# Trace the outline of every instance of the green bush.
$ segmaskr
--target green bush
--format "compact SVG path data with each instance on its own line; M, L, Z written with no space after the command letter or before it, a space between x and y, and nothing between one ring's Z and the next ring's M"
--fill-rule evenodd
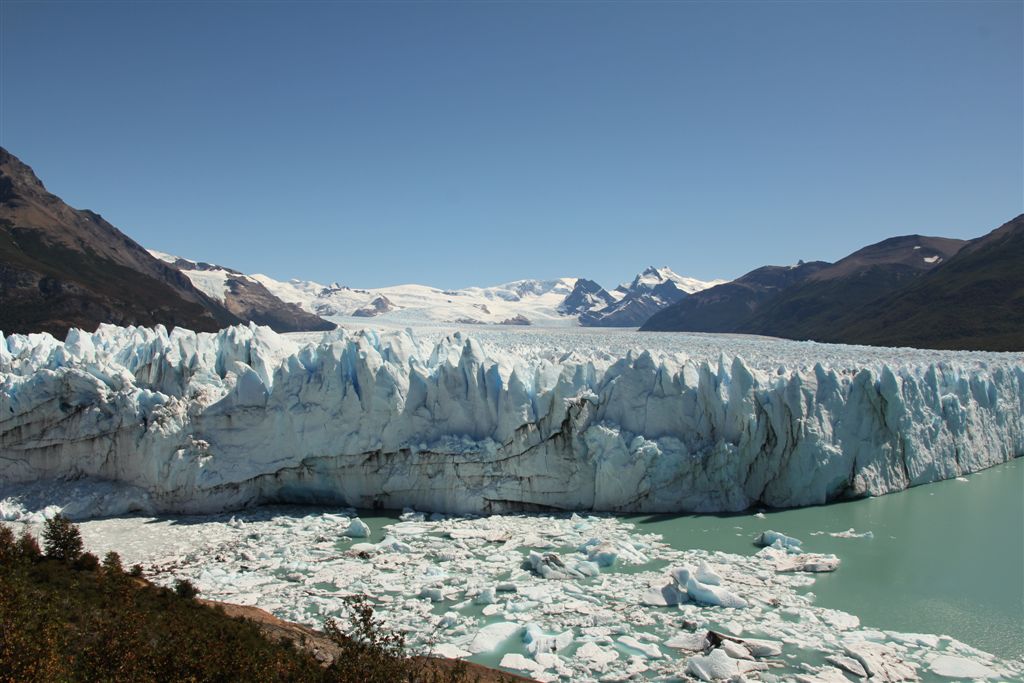
M27 530L23 530L18 539L17 544L17 552L20 557L25 559L34 560L40 558L42 554L39 544L35 537L30 534Z
M174 591L177 596L184 599L193 599L198 595L200 591L192 582L187 579L176 579L174 586Z
M339 680L360 680L366 683L389 683L414 680L410 673L410 664L406 657L404 636L400 633L388 631L383 623L375 617L373 608L363 595L345 598L345 606L348 612L348 630L342 630L337 621L330 618L325 624L326 635L343 650L330 666L329 672Z
M59 513L45 522L43 534L44 544L46 556L70 562L77 560L83 551L83 542L79 530L65 515Z
M113 574L122 574L124 570L120 556L116 551L110 551L103 557L102 566L104 571Z
M89 571L96 571L100 565L99 559L94 553L87 552L80 555L73 563L74 569Z
M11 528L4 524L0 524L0 563L8 563L13 561L18 556L16 538Z

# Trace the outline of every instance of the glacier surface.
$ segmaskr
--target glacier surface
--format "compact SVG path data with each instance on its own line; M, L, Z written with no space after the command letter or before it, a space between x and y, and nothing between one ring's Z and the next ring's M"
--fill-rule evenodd
M236 326L211 335L175 329L102 326L93 334L72 330L63 343L46 334L0 336L0 494L10 495L48 481L115 483L75 509L77 516L131 512L210 512L264 503L317 503L464 513L559 509L639 512L736 511L755 505L791 507L886 493L979 470L1024 454L1024 359L1021 355L864 348L709 335L632 335L602 346L599 336L536 333L479 339L458 333L421 338L414 331L338 330L321 335L284 336L258 326Z

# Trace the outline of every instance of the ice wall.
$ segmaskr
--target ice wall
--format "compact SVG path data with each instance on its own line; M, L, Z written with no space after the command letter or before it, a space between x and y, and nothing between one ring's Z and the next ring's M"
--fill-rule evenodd
M894 349L889 360L858 365L856 347L819 346L826 361L789 357L749 364L738 355L713 361L644 352L606 362L582 349L559 357L517 356L455 334L434 345L421 342L411 333L333 332L305 347L261 327L232 327L215 334L103 326L94 335L72 330L63 344L48 335L0 337L0 482L7 491L30 482L87 478L121 484L89 513L214 511L266 502L315 502L459 512L488 512L543 508L656 512L741 510L753 505L783 507L816 504L839 498L882 494L983 469L1024 453L1024 359L1018 354L943 354L924 360Z

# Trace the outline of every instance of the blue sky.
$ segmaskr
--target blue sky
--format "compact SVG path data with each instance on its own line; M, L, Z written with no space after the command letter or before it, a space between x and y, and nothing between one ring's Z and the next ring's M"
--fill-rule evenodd
M734 277L760 265L839 257L890 235L916 233L973 238L1024 211L1024 2L587 3L11 2L0 4L0 144L32 166L50 189L76 207L94 209L143 245L248 271L370 287L410 281L452 287L529 278L586 276L611 287L652 263L700 278Z

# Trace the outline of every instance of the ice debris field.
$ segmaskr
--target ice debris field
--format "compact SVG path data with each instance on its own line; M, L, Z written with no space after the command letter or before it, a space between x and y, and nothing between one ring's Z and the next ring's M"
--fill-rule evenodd
M63 343L46 334L0 336L0 495L18 487L59 498L59 488L39 488L40 482L101 481L93 496L33 501L62 504L75 517L141 512L215 512L266 503L310 503L465 513L559 510L668 512L745 510L753 505L789 507L890 492L987 468L1024 453L1024 362L1021 355L860 348L709 335L484 334L484 342L456 333L437 338L408 331L338 330L312 338L283 336L259 326L236 326L215 334L105 325L92 335L73 329Z
M750 536L750 555L671 548L659 535L639 533L635 524L613 517L585 515L505 515L454 517L408 511L398 519L361 521L354 510L265 507L232 515L178 519L121 518L84 522L81 527L87 547L101 554L116 547L128 563L141 562L160 584L185 576L200 588L204 598L258 606L283 618L321 628L326 618L344 618L343 596L366 595L389 627L404 632L412 649L500 666L541 680L604 681L632 679L806 681L1022 680L1024 662L1000 659L946 636L891 632L862 627L855 615L814 605L814 573L834 571L841 558L813 553L814 539L796 539L772 530ZM848 543L871 543L867 536L850 534Z

